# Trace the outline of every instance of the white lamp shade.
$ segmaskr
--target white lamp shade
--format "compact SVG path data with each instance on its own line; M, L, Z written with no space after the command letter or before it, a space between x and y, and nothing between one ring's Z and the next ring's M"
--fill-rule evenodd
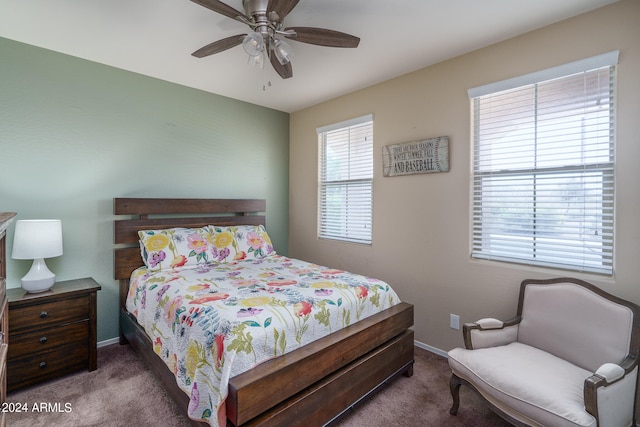
M18 220L16 224L12 254L12 259L34 259L31 268L21 281L22 288L30 293L44 292L50 289L55 283L55 275L48 268L44 259L63 255L62 228L60 220Z
M60 220L52 219L54 220L18 220L16 224L13 244L12 259L35 259L57 257L63 254L62 226Z

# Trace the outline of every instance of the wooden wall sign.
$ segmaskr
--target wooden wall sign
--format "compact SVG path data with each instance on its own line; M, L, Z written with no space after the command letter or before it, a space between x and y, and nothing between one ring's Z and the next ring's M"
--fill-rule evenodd
M383 174L385 177L392 176L441 172L448 172L449 168L448 136L443 136L428 139L399 144L383 146Z

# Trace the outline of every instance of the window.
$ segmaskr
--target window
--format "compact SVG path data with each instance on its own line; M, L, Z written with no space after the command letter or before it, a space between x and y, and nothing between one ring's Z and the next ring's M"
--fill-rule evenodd
M469 90L472 106L473 128L472 257L604 274L613 274L614 200L614 140L615 118L614 101L615 69L619 52L606 54L514 79Z
M373 117L370 115L317 129L319 140L319 212L318 237L366 244L370 244L372 240L372 197L373 175Z

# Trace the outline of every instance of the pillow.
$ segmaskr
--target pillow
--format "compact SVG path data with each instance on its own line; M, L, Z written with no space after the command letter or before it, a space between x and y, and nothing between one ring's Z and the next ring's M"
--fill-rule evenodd
M262 225L243 225L239 226L210 226L209 229L211 233L213 247L211 253L217 261L222 262L235 261L247 259L261 259L269 255L275 254L275 252L270 238Z
M212 226L207 226L207 230L209 237L209 241L211 245L210 252L213 261L222 262L230 262L234 261L236 254L236 246L234 234L228 229L230 227Z
M173 228L158 230L144 230L138 232L143 262L150 270L161 270L190 265L204 264L210 261L211 237L208 228Z
M271 240L262 224L257 226L237 226L235 232L235 237L238 249L238 253L246 258L251 259L251 258L260 259L275 253Z

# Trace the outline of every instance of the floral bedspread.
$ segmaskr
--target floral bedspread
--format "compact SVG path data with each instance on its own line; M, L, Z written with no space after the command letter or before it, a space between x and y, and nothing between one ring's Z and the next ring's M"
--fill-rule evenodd
M150 272L144 267L136 270L132 275L127 307L152 339L154 350L175 374L179 387L190 396L189 414L191 418L222 426L226 424L225 404L229 379L269 359L279 356L401 302L388 284L378 280L273 254L262 259L176 268Z

